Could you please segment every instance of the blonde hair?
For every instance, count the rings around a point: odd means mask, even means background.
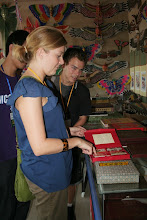
[[[47,52],[50,50],[58,48],[62,46],[65,46],[67,43],[61,31],[53,27],[47,26],[43,26],[39,27],[34,30],[27,36],[25,45],[24,46],[16,45],[14,44],[12,52],[12,55],[21,62],[25,63],[29,63],[35,56],[38,49],[41,48],[42,48]]]

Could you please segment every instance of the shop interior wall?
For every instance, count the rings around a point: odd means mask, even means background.
[[[83,0],[78,0],[74,1],[68,0],[68,2],[64,0],[41,0],[43,1],[37,0],[17,0],[17,2],[20,14],[22,18],[22,22],[18,23],[17,29],[23,29],[26,25],[26,21],[27,17],[28,17],[33,25],[35,24],[36,19],[32,13],[29,9],[29,5],[36,4],[44,4],[48,6],[54,6],[58,4],[65,3],[81,3],[79,4],[88,3],[93,5],[97,5],[98,1],[96,0],[90,1],[92,0],[81,1]],[[116,79],[126,74],[130,74],[129,64],[129,46],[125,46],[122,50],[121,54],[118,56],[108,61],[106,59],[94,58],[92,62],[95,64],[103,66],[105,63],[110,64],[114,62],[115,61],[126,61],[128,62],[128,66],[126,69],[122,69],[114,73],[108,78],[109,80]],[[69,25],[69,27],[78,28],[87,27],[96,27],[94,23],[94,18],[91,18],[85,17],[81,14],[77,13],[71,13],[64,21],[63,25]],[[119,50],[114,42],[114,40],[128,41],[129,39],[129,35],[128,30],[121,32],[114,36],[110,38],[104,39],[104,44],[103,44],[101,52],[105,52],[113,50]],[[92,44],[95,44],[95,41],[89,41],[79,37],[71,37],[69,33],[65,33],[65,38],[67,39],[68,45],[88,46]],[[104,21],[103,25],[110,23],[120,22],[124,20],[124,21],[128,22],[128,11],[123,11],[125,12],[121,12],[110,18],[104,19]],[[98,88],[97,84],[94,84],[92,88],[89,88],[90,90],[91,97],[95,97],[97,95],[100,97],[106,97],[108,96],[105,91],[99,88]],[[101,5],[105,5],[109,3],[119,3],[126,2],[126,0],[101,0],[100,3]],[[14,0],[0,0],[0,3],[8,4],[10,6],[14,5]],[[52,26],[55,22],[53,18],[50,18],[47,24]],[[3,48],[3,44],[0,47],[1,48]],[[0,41],[1,45],[2,41]]]

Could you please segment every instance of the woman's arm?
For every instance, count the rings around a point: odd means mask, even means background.
[[[60,139],[50,138],[46,138],[46,134],[44,124],[42,108],[42,98],[40,97],[33,98],[31,97],[22,97],[22,96],[17,99],[16,103],[16,107],[18,110],[20,114],[26,133],[31,147],[33,151],[36,156],[59,153],[63,151],[63,143]],[[77,146],[82,149],[83,153],[90,154],[92,154],[93,146],[92,144],[86,141],[76,137],[77,138],[70,138],[68,139],[69,149],[71,149],[76,146]]]

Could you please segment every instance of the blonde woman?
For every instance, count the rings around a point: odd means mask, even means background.
[[[28,64],[28,68],[17,84],[12,95],[9,99],[8,104],[12,106],[15,125],[17,130],[19,146],[22,151],[22,161],[21,168],[27,180],[30,189],[35,196],[38,220],[54,220],[67,219],[67,188],[70,183],[72,164],[72,154],[71,149],[77,146],[82,149],[82,152],[90,155],[95,150],[91,143],[77,137],[72,138],[68,138],[68,134],[64,122],[62,109],[57,98],[53,94],[50,82],[45,80],[45,76],[51,76],[55,74],[58,67],[64,63],[62,55],[63,56],[65,49],[66,41],[61,32],[54,28],[43,26],[36,29],[28,35],[25,46],[14,45],[13,50],[13,56],[20,61]],[[83,132],[82,128],[71,128],[71,134],[82,134]]]

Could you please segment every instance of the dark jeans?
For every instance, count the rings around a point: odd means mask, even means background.
[[[29,211],[30,201],[28,202],[20,202],[16,200],[14,189],[15,176],[17,164],[17,158],[3,162],[0,162],[0,220],[26,220],[28,211]]]

